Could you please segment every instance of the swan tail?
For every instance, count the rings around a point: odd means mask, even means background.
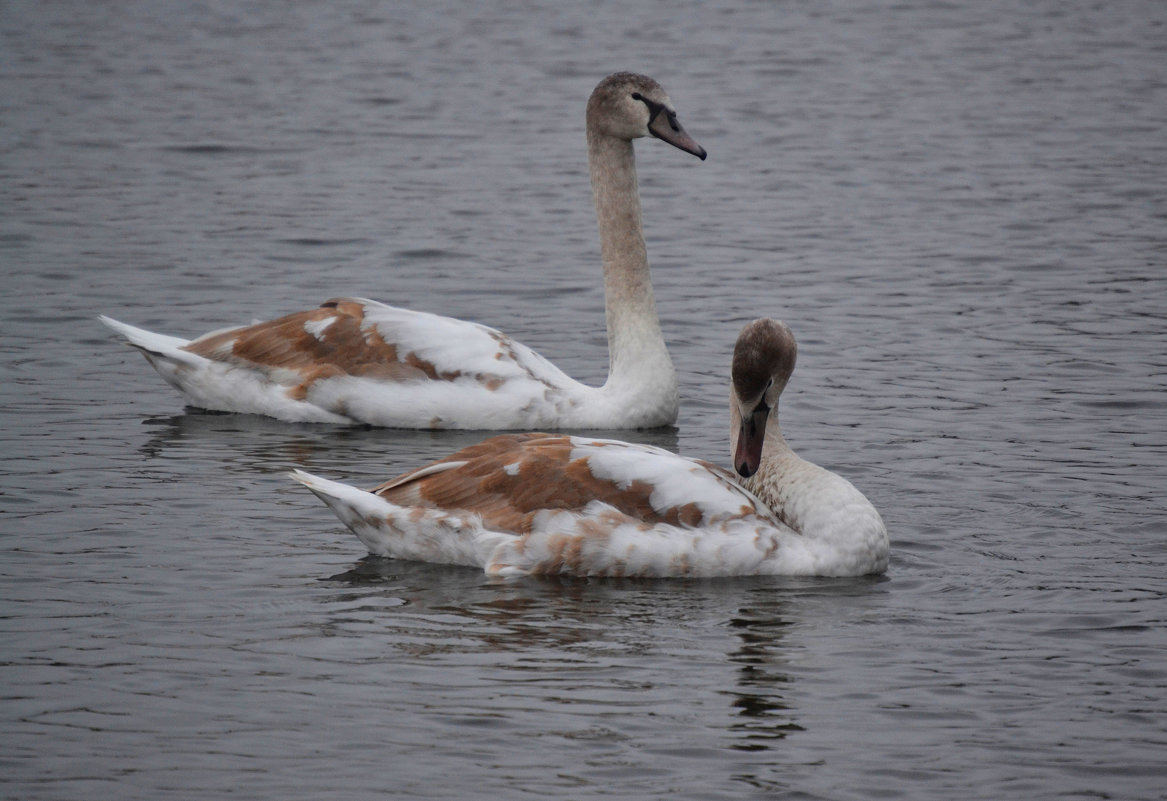
[[[304,485],[326,504],[372,553],[383,556],[445,564],[454,564],[483,567],[494,549],[509,536],[484,529],[481,518],[474,514],[419,507],[405,507],[394,504],[375,494],[341,483],[322,478],[297,469],[288,474],[292,479]]]
[[[300,387],[295,383],[281,383],[280,376],[228,360],[210,359],[185,349],[190,341],[141,329],[102,315],[98,320],[123,337],[129,345],[139,350],[164,380],[185,396],[188,402],[195,407],[229,412],[262,414],[294,422],[351,423],[351,418],[295,396]]]
[[[122,337],[127,343],[143,352],[146,356],[177,361],[187,364],[193,364],[202,358],[181,349],[189,344],[189,340],[153,332],[127,324],[103,315],[98,315],[99,321]]]

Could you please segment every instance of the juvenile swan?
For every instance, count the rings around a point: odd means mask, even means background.
[[[297,470],[291,475],[321,498],[373,553],[405,559],[475,566],[499,577],[544,574],[587,576],[722,576],[767,574],[845,576],[881,573],[887,568],[888,536],[877,511],[847,480],[794,456],[778,429],[777,400],[795,365],[795,341],[784,323],[759,319],[744,328],[735,348],[731,391],[735,464],[758,494],[743,489],[732,474],[712,464],[649,446],[608,440],[539,433],[499,435],[393,479],[367,492]]]
[[[498,331],[476,323],[389,306],[362,298],[336,298],[317,308],[254,325],[212,332],[192,341],[153,333],[101,316],[100,320],[138,348],[166,381],[184,394],[191,405],[213,410],[263,414],[290,421],[357,422],[389,427],[438,429],[631,428],[667,425],[676,421],[678,406],[676,375],[663,339],[655,306],[643,233],[632,139],[651,135],[704,160],[707,153],[682,128],[668,96],[657,82],[643,75],[616,73],[599,82],[588,101],[586,116],[589,167],[601,242],[610,362],[608,382],[597,388],[578,383],[535,352]]]

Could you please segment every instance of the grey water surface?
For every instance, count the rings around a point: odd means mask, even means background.
[[[1167,11],[1163,2],[730,2],[194,2],[0,3],[0,732],[0,796],[13,799],[186,798],[1150,799],[1167,797]],[[620,68],[650,73],[668,88],[686,128],[711,154],[704,163],[654,140],[637,143],[644,214],[661,318],[681,380],[682,412],[676,429],[615,434],[727,464],[726,362],[737,329],[756,315],[782,317],[800,338],[800,362],[781,409],[789,441],[806,456],[847,476],[882,510],[894,547],[886,577],[841,580],[491,581],[477,571],[371,558],[323,505],[284,475],[293,466],[366,486],[485,436],[308,425],[194,411],[95,320],[98,313],[184,337],[357,295],[482,321],[512,333],[582,380],[601,382],[607,369],[598,251],[583,142],[583,103],[599,78]]]

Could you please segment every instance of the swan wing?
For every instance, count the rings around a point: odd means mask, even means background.
[[[101,319],[142,351],[168,382],[186,394],[195,405],[216,410],[267,414],[293,421],[359,422],[410,428],[522,428],[557,425],[592,390],[574,381],[535,352],[498,331],[477,323],[394,307],[361,298],[335,298],[315,308],[264,322],[211,332],[189,342]]]

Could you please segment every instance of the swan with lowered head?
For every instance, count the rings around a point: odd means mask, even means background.
[[[386,482],[368,492],[296,470],[291,475],[321,498],[374,554],[406,559],[481,567],[491,575],[664,576],[800,575],[847,576],[881,573],[886,569],[889,546],[886,530],[876,509],[846,480],[793,454],[778,428],[777,401],[795,365],[795,341],[786,326],[774,320],[758,320],[744,327],[735,347],[731,393],[735,467],[755,492],[742,488],[731,473],[707,462],[682,457],[657,447],[608,440],[540,433],[499,435]]]
[[[632,140],[653,136],[704,160],[706,153],[679,125],[671,100],[658,83],[642,74],[618,73],[601,80],[587,103],[586,122],[589,167],[601,242],[610,361],[609,379],[598,389],[574,380],[529,348],[484,325],[354,298],[331,299],[320,307],[248,326],[212,332],[191,341],[149,332],[103,316],[99,319],[139,349],[166,381],[183,393],[192,405],[212,410],[263,414],[290,421],[370,424],[389,427],[438,429],[629,428],[661,426],[675,423],[678,404],[676,374],[664,342],[656,310],[643,232]]]

